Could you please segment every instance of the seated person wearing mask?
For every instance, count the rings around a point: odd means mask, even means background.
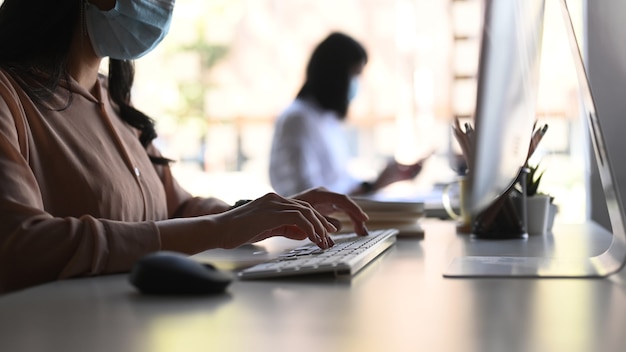
[[[344,211],[353,221],[355,232],[365,236],[367,215],[347,196],[322,189],[307,190],[288,198],[271,193],[257,199],[232,206],[218,199],[194,197],[183,189],[172,176],[168,160],[161,155],[152,142],[156,136],[153,121],[132,105],[133,60],[149,52],[166,35],[173,12],[174,0],[4,0],[0,8],[0,210],[0,293],[60,279],[130,271],[137,259],[149,253],[164,250],[191,254],[214,248],[232,248],[274,236],[311,240],[324,249],[334,245],[329,233],[337,231],[338,221],[325,217],[336,209]],[[110,57],[108,77],[98,73],[103,57]]]
[[[357,93],[359,78],[367,62],[367,54],[362,45],[349,36],[342,33],[335,32],[326,37],[313,51],[306,69],[306,79],[296,98],[281,114],[276,121],[271,149],[269,173],[271,185],[277,193],[284,195],[293,194],[312,187],[324,187],[331,191],[356,195],[374,192],[395,182],[415,178],[422,168],[422,160],[410,166],[391,161],[375,180],[370,182],[353,177],[347,170],[349,155],[344,123],[349,105]]]

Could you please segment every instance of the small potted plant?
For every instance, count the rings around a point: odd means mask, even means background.
[[[556,207],[552,205],[553,197],[547,194],[539,192],[539,188],[540,182],[545,172],[539,169],[539,164],[532,166],[528,166],[528,172],[526,176],[526,188],[527,210],[527,230],[530,235],[542,235],[551,231],[552,224],[556,213]]]

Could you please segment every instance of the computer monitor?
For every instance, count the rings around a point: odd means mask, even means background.
[[[480,62],[476,117],[475,163],[471,181],[472,193],[469,198],[475,213],[487,206],[514,182],[526,158],[534,121],[543,14],[544,0],[486,0],[484,24]],[[566,0],[561,0],[560,4],[577,74],[593,148],[595,153],[612,227],[607,248],[597,255],[577,257],[569,253],[561,257],[548,250],[544,256],[529,256],[493,253],[493,247],[488,255],[468,255],[455,258],[444,273],[444,277],[603,277],[622,270],[626,261],[626,230],[624,226],[624,210],[616,188],[610,159],[604,144],[603,136],[582,56],[579,49]],[[607,231],[597,226],[582,226],[577,234],[584,233],[582,242],[580,236],[564,237],[565,241],[580,241],[579,246],[588,246],[598,238],[607,238]],[[519,241],[522,247],[546,245],[544,241],[528,238]],[[557,233],[552,240],[557,240]]]
[[[534,123],[536,118],[536,104],[539,78],[540,59],[544,17],[544,0],[508,0],[506,1],[487,1],[485,6],[483,32],[481,46],[475,117],[475,137],[473,165],[469,168],[469,178],[471,193],[467,207],[476,215],[507,190],[517,178],[518,173],[525,163]]]

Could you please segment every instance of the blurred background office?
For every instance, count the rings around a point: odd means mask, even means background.
[[[471,122],[476,94],[476,79],[483,1],[477,0],[177,0],[171,30],[161,46],[138,62],[133,102],[157,121],[158,143],[166,156],[175,159],[174,172],[182,184],[191,192],[200,195],[213,195],[229,201],[257,196],[271,190],[267,172],[274,120],[300,89],[308,56],[320,38],[335,30],[350,33],[367,48],[368,65],[362,76],[360,91],[349,110],[350,152],[354,157],[348,167],[363,178],[373,178],[389,156],[409,164],[435,147],[437,152],[428,161],[414,183],[397,185],[399,193],[405,187],[426,192],[435,185],[452,180],[455,174],[453,156],[460,151],[450,131],[450,123],[456,116]],[[547,1],[540,85],[538,118],[551,126],[538,153],[545,173],[541,187],[554,196],[560,208],[559,221],[578,222],[586,215],[584,131],[580,116],[576,76],[558,2]],[[582,0],[568,0],[579,34],[582,29]]]

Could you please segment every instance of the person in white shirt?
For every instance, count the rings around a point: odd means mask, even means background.
[[[280,115],[276,121],[271,150],[269,172],[271,185],[278,194],[290,195],[312,187],[324,187],[332,191],[356,195],[374,192],[392,183],[415,178],[422,168],[422,161],[409,165],[402,165],[392,160],[374,181],[358,180],[347,171],[349,153],[344,123],[350,102],[358,91],[359,78],[367,62],[367,54],[362,45],[349,36],[342,33],[335,32],[326,37],[314,50],[306,68],[306,79],[296,98]]]

